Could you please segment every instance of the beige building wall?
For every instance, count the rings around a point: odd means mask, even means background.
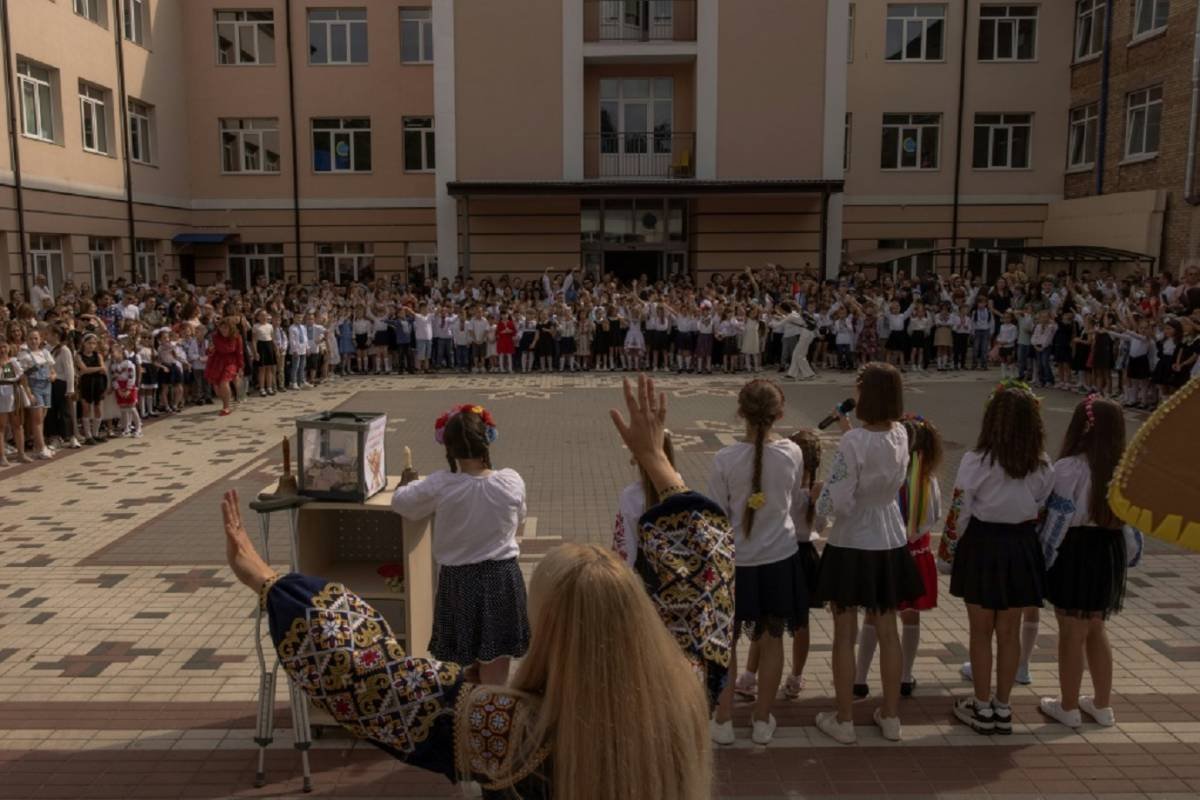
[[[463,209],[469,209],[469,219],[459,221],[459,236],[470,241],[470,274],[475,278],[495,278],[503,274],[535,275],[550,267],[556,270],[567,270],[580,265],[580,202],[578,198],[538,197],[488,197],[472,199]]]
[[[725,272],[759,266],[768,262],[781,264],[790,269],[816,268],[819,263],[821,228],[819,198],[801,197],[741,196],[702,196],[693,201],[690,236],[691,265],[700,284],[705,284],[713,272]]]

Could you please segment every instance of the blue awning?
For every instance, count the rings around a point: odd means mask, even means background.
[[[236,234],[230,233],[179,233],[174,236],[172,240],[174,244],[221,244],[236,236]]]

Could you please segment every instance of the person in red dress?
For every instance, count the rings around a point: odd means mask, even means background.
[[[211,339],[205,371],[205,378],[215,389],[222,402],[222,408],[218,415],[226,416],[232,413],[230,383],[238,378],[244,369],[243,343],[236,326],[231,318],[227,317],[221,320]]]
[[[515,351],[515,343],[517,328],[516,324],[512,317],[511,311],[506,308],[502,311],[501,318],[496,327],[496,351],[499,357],[500,372],[508,373],[512,372],[513,355]]]

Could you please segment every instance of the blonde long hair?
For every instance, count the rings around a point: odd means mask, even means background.
[[[629,800],[652,797],[662,800],[703,800],[712,794],[712,764],[707,725],[708,707],[701,682],[657,614],[638,577],[607,550],[596,545],[565,544],[550,552],[536,569],[530,587],[531,646],[508,689],[539,699],[538,707],[513,734],[514,769],[520,770],[522,760],[544,746],[550,751],[553,796],[575,800]]]

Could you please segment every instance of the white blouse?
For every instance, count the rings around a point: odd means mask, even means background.
[[[1047,569],[1056,561],[1057,552],[1070,528],[1097,526],[1091,515],[1091,470],[1085,456],[1077,455],[1061,459],[1054,463],[1052,470],[1054,479],[1052,492],[1046,503],[1046,513],[1041,526],[1040,538],[1044,551]],[[1140,562],[1143,546],[1142,534],[1129,526],[1123,526],[1126,543],[1126,552],[1129,566],[1135,566]]]
[[[636,561],[639,540],[638,533],[639,519],[645,511],[645,493],[640,481],[628,485],[621,491],[618,501],[618,509],[614,525],[612,549],[632,568]]]
[[[436,513],[433,532],[433,556],[440,566],[458,566],[492,560],[507,560],[520,555],[515,533],[526,517],[525,486],[519,474],[513,469],[502,469],[483,476],[475,476],[443,470],[396,489],[391,504],[395,512],[411,519],[420,519]]]
[[[820,533],[828,526],[828,519],[814,512],[813,522],[810,526],[807,521],[807,514],[810,503],[816,502],[811,497],[809,488],[800,488],[797,493],[797,501],[794,505],[792,515],[796,531],[796,538],[798,542],[816,542],[820,540]]]
[[[1054,486],[1054,474],[1048,457],[1043,454],[1041,466],[1023,478],[1010,478],[998,462],[975,451],[968,451],[962,458],[956,479],[943,538],[944,545],[942,554],[946,560],[951,560],[959,538],[964,535],[972,518],[994,523],[1016,524],[1037,519]]]
[[[888,550],[906,546],[907,537],[897,498],[906,477],[909,455],[907,432],[901,423],[893,423],[887,431],[870,431],[864,428],[855,428],[843,434],[836,452],[831,473],[817,502],[817,514],[835,518],[826,539],[831,546],[867,550]]]
[[[764,496],[764,505],[756,510],[750,537],[745,536],[744,517],[751,494],[755,447],[751,442],[740,442],[722,449],[715,455],[710,482],[710,497],[724,509],[735,532],[736,565],[740,567],[757,566],[779,562],[794,555],[797,549],[793,509],[799,506],[803,468],[803,453],[796,444],[785,438],[765,443],[763,451],[761,491]]]

